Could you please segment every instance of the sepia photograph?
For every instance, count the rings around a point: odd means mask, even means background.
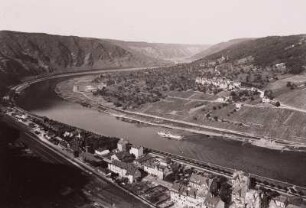
[[[0,208],[306,208],[306,0],[86,0],[0,0]]]

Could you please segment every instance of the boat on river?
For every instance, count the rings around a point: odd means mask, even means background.
[[[184,138],[180,135],[176,135],[169,132],[160,131],[156,133],[158,134],[158,135],[164,138],[172,139],[177,140],[181,140]]]
[[[276,141],[269,139],[260,139],[258,140],[252,141],[251,144],[257,146],[271,149],[278,150],[284,150],[286,147],[286,145],[281,144],[276,142]]]

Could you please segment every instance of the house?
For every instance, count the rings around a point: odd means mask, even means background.
[[[135,146],[133,145],[130,150],[130,153],[134,155],[136,159],[142,156],[143,154],[143,147],[141,146]]]
[[[209,188],[210,182],[209,178],[205,176],[200,174],[192,173],[191,177],[190,175],[189,185],[194,188],[199,190],[200,189],[204,189],[208,190]]]
[[[118,160],[115,160],[108,164],[108,169],[113,172],[118,174],[120,177],[127,178],[129,182],[129,183],[133,183],[136,180],[141,177],[141,174],[137,167],[133,164],[132,163],[128,163],[122,162]]]
[[[203,207],[204,198],[202,196],[198,196],[197,194],[197,190],[195,188],[189,187],[186,186],[178,182],[174,182],[174,183],[171,190],[170,188],[170,196],[172,201],[179,207]]]
[[[235,108],[236,110],[240,110],[242,107],[242,103],[235,103]]]
[[[274,208],[286,208],[288,204],[288,198],[284,196],[278,196],[276,197],[271,199],[270,204],[269,202],[269,207]]]
[[[155,157],[151,157],[150,159],[145,160],[142,164],[144,171],[145,171],[149,174],[155,176],[159,179],[164,179],[164,177],[168,175],[172,172],[170,168],[168,168],[166,164],[161,161],[161,159]]]
[[[246,195],[250,188],[250,178],[248,175],[241,171],[237,171],[233,173],[233,176],[231,181],[232,185],[232,202],[238,207],[244,207],[245,205],[245,201]]]
[[[250,190],[246,193],[245,200],[245,208],[254,208],[261,207],[261,195],[259,191],[257,190],[252,189]]]
[[[126,140],[120,139],[117,144],[117,149],[120,151],[126,151],[127,149],[128,142]]]
[[[206,208],[223,208],[225,207],[225,203],[222,201],[220,197],[216,197],[211,195],[212,194],[208,194],[205,199],[204,204]]]
[[[144,162],[152,158],[153,158],[155,157],[150,154],[145,154],[147,155],[143,155],[143,156],[138,158],[134,160],[134,164],[139,167],[142,167],[142,164],[144,164]]]
[[[68,142],[64,140],[60,139],[62,140],[60,140],[58,145],[62,148],[67,149],[65,148],[70,148],[70,146]]]
[[[111,159],[112,161],[117,160],[124,162],[132,162],[134,160],[134,156],[128,152],[124,151],[119,151],[121,152],[117,152],[111,155]]]
[[[96,150],[95,149],[95,154],[100,156],[104,156],[110,153],[111,152],[107,149],[100,148]]]

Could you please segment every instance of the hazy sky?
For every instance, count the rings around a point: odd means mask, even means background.
[[[91,37],[154,42],[177,43],[215,43],[235,38],[248,37],[260,37],[270,35],[284,35],[306,33],[306,0],[200,0],[85,0],[0,0],[0,30],[11,30],[31,32],[41,32],[66,35],[73,35]]]

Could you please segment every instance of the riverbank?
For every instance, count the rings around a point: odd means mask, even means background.
[[[24,90],[16,100],[19,107],[26,110],[31,114],[49,118],[73,126],[103,135],[120,138],[125,138],[134,144],[143,146],[180,156],[214,164],[251,173],[269,178],[273,178],[282,181],[286,181],[293,184],[305,184],[306,158],[306,153],[293,151],[281,151],[263,148],[232,140],[226,140],[220,137],[211,138],[207,136],[198,134],[189,134],[187,140],[178,141],[161,138],[156,134],[161,128],[128,123],[120,120],[103,112],[99,112],[91,108],[86,108],[79,104],[63,100],[54,91],[55,86],[62,81],[69,80],[69,76],[64,78],[50,79],[45,81],[33,84]],[[71,78],[76,77],[71,74]]]
[[[108,114],[114,117],[142,124],[156,126],[177,131],[181,134],[185,132],[195,134],[208,135],[211,137],[222,137],[222,139],[233,140],[258,146],[260,147],[283,151],[306,151],[306,146],[296,142],[281,140],[274,140],[273,143],[269,143],[269,140],[264,141],[264,139],[248,134],[244,132],[240,132],[208,126],[162,117],[154,115],[137,112],[136,111],[124,110],[120,108],[116,108],[112,103],[107,102],[100,96],[94,96],[91,91],[84,90],[86,85],[91,84],[92,77],[87,76],[78,78],[66,80],[65,82],[61,82],[57,84],[55,91],[59,96],[66,100],[81,104],[85,107],[91,108]],[[270,145],[262,145],[262,143],[268,144]]]

